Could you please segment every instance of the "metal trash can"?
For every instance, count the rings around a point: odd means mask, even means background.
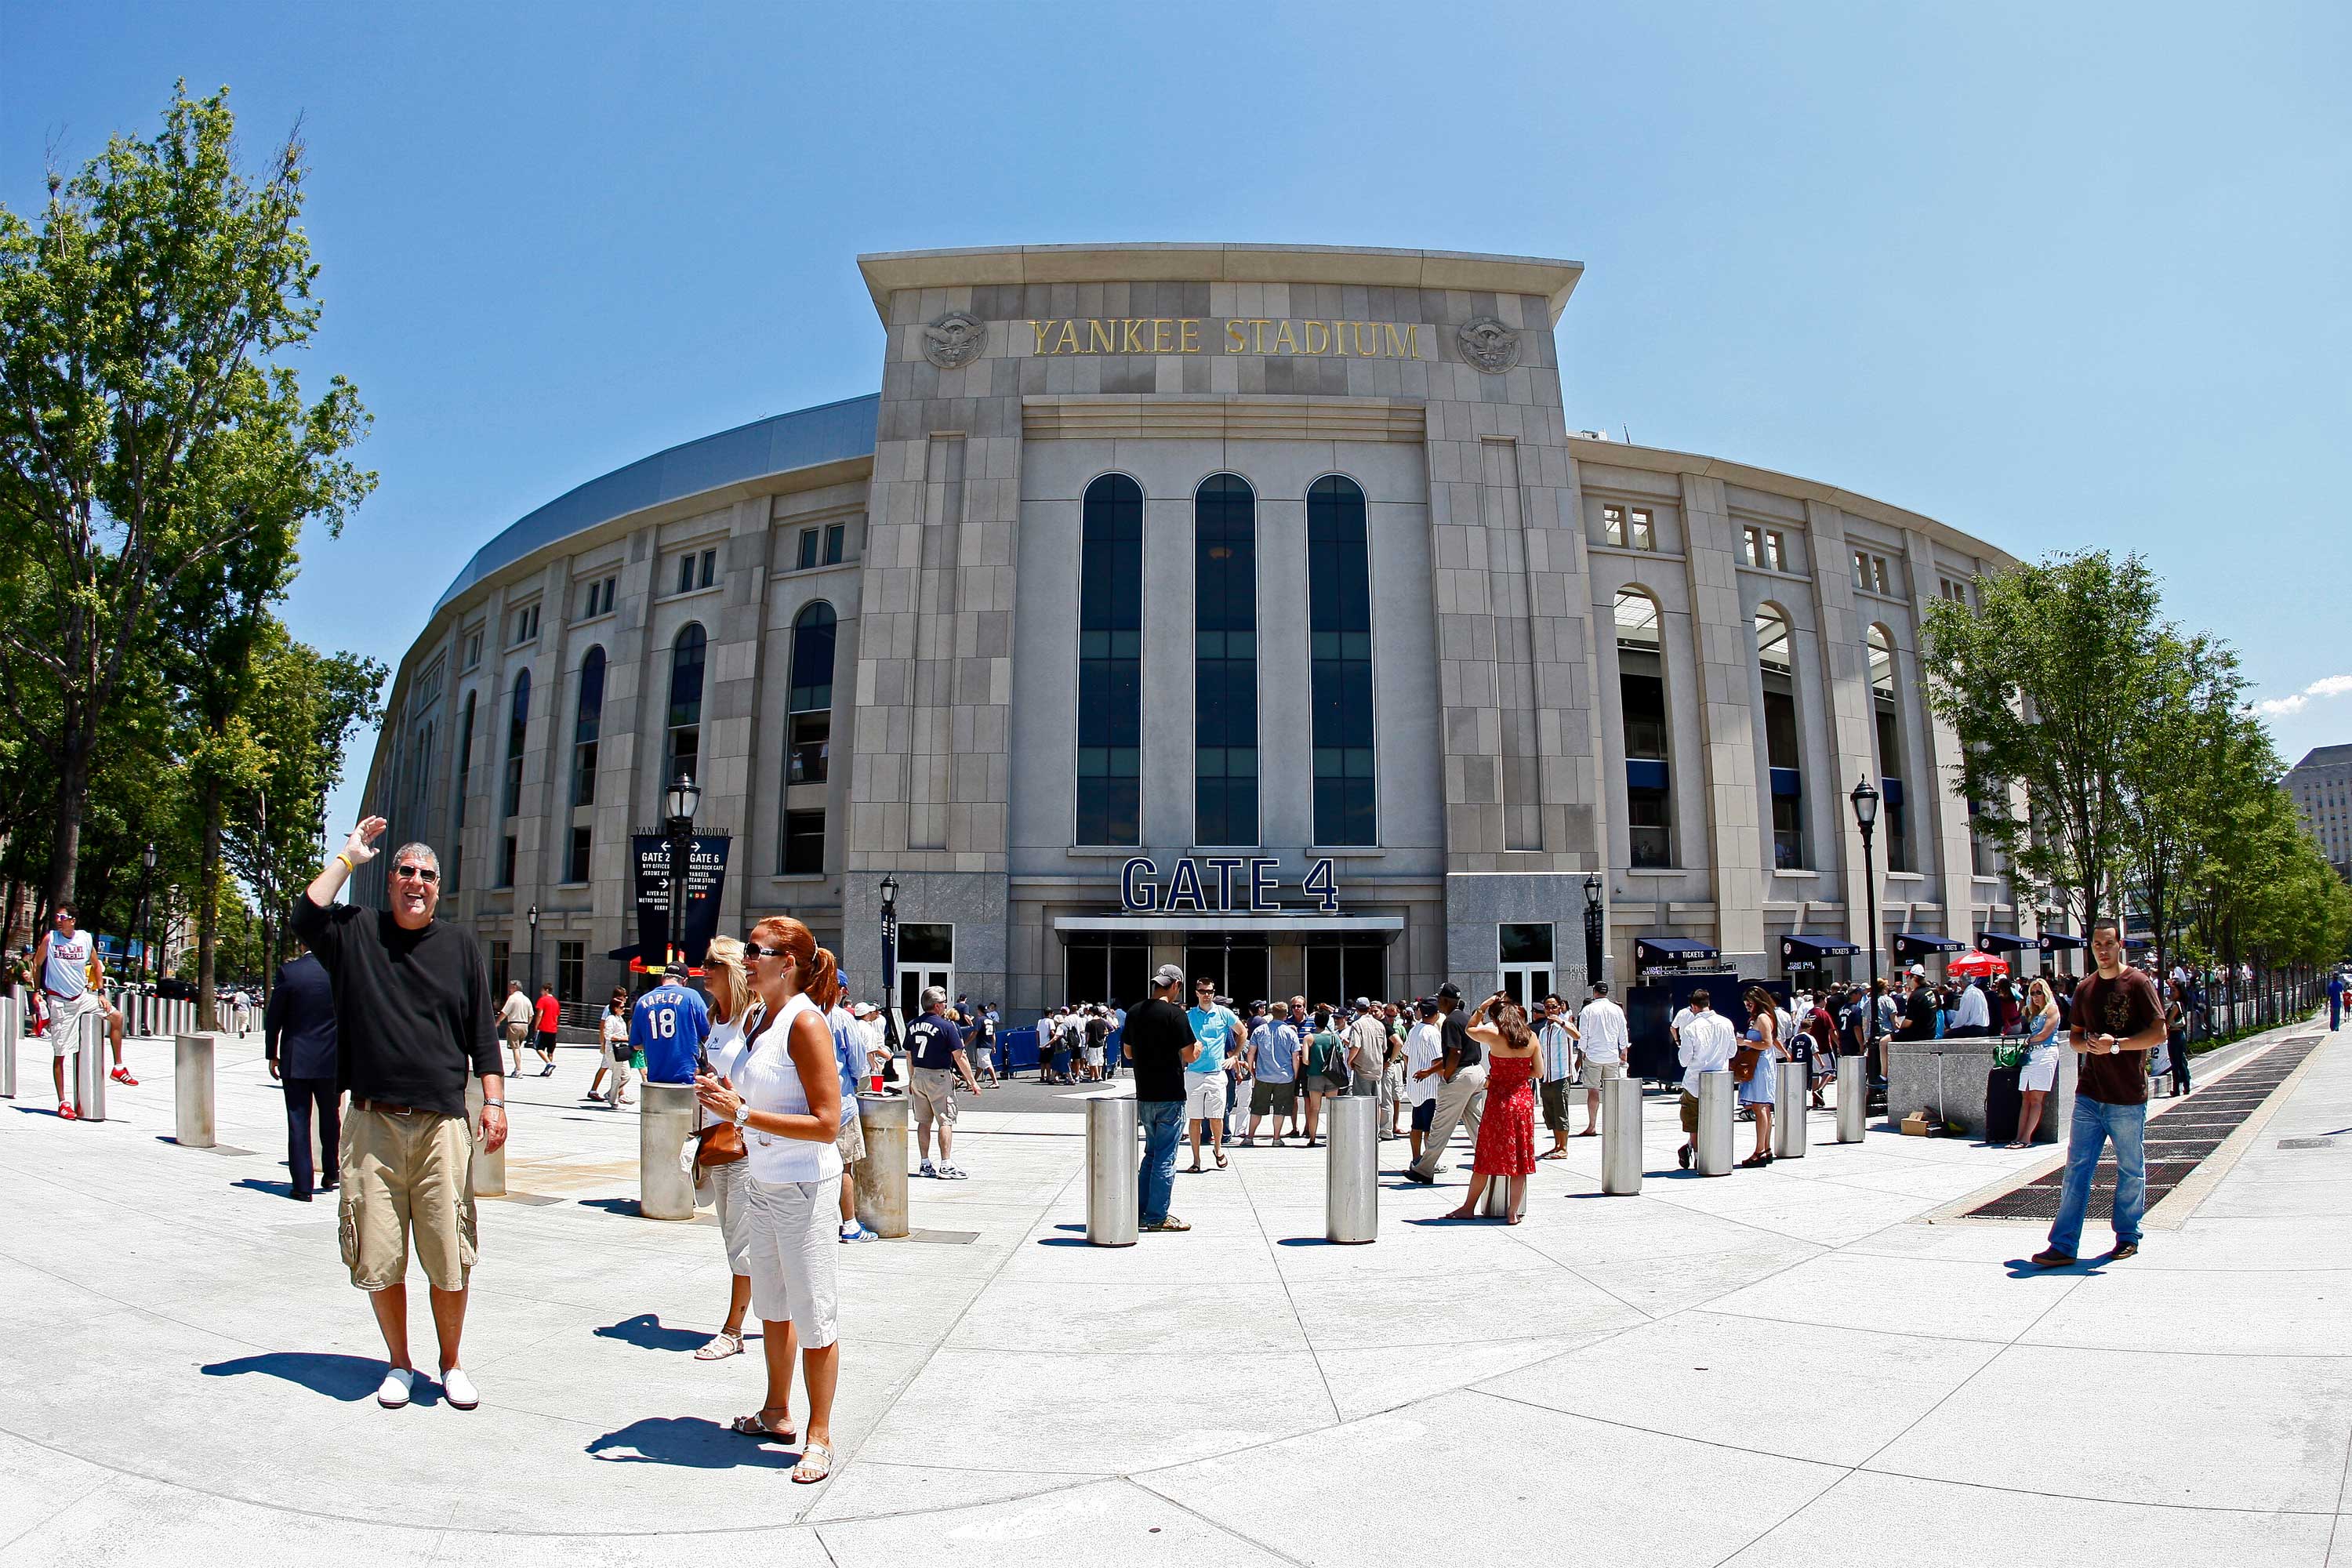
[[[1727,1069],[1700,1073],[1696,1160],[1696,1171],[1702,1176],[1727,1175],[1733,1168],[1733,1113],[1737,1087]]]
[[[471,1189],[475,1196],[504,1196],[507,1192],[505,1144],[494,1152],[485,1149],[481,1124],[484,1098],[480,1079],[470,1076],[467,1079],[466,1100],[471,1152],[469,1164]],[[512,1135],[513,1120],[510,1110],[509,1115],[509,1142]],[[314,1141],[313,1159],[319,1158]]]
[[[1137,1243],[1139,1223],[1138,1135],[1139,1117],[1137,1102],[1130,1095],[1107,1095],[1086,1101],[1087,1181],[1087,1239],[1092,1246],[1126,1247]]]
[[[182,1146],[206,1150],[215,1146],[215,1037],[208,1034],[183,1034],[174,1036],[175,1142]]]
[[[1628,1076],[1607,1079],[1601,1085],[1602,1132],[1602,1193],[1613,1195],[1637,1194],[1641,1190],[1643,1173],[1643,1146],[1644,1102],[1641,1079]]]
[[[853,1172],[854,1208],[858,1222],[884,1238],[896,1239],[908,1236],[908,1156],[909,1135],[909,1103],[905,1096],[858,1095],[858,1112],[866,1151],[866,1158],[856,1163]]]
[[[1771,1152],[1776,1158],[1801,1158],[1806,1154],[1809,1139],[1808,1109],[1810,1098],[1810,1068],[1805,1062],[1783,1059],[1777,1064],[1778,1079]]]
[[[74,1076],[75,1109],[79,1120],[100,1121],[105,1121],[108,1078],[106,1064],[107,1025],[103,1014],[85,1012],[80,1020]]]
[[[695,1187],[690,1152],[683,1152],[694,1141],[697,1100],[692,1085],[647,1082],[640,1086],[640,1213],[644,1217],[672,1221],[691,1221],[695,1214]]]
[[[1835,1112],[1835,1141],[1840,1143],[1860,1143],[1864,1139],[1868,1111],[1867,1058],[1858,1054],[1841,1056],[1837,1062]]]
[[[1351,1095],[1327,1096],[1322,1104],[1326,1139],[1326,1240],[1349,1245],[1374,1242],[1378,1236],[1379,1208],[1377,1097]]]

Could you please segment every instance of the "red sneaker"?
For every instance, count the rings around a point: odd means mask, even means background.
[[[71,1103],[60,1101],[58,1112],[59,1120],[69,1121],[78,1119],[78,1113]]]
[[[112,1080],[129,1087],[139,1087],[139,1080],[132,1077],[125,1067],[117,1066],[112,1071],[110,1075]]]

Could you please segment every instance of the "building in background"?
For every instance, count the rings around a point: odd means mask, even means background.
[[[880,394],[782,416],[662,452],[577,488],[489,539],[443,596],[400,666],[366,788],[404,837],[443,847],[446,914],[478,930],[497,969],[520,973],[530,942],[570,1000],[603,994],[634,941],[628,833],[655,826],[665,781],[689,773],[704,788],[701,829],[733,835],[719,930],[790,911],[836,949],[861,993],[878,992],[880,880],[897,880],[903,978],[1030,1009],[1066,997],[1135,997],[1157,962],[1216,973],[1233,995],[1424,993],[1443,979],[1571,990],[1583,980],[1584,881],[1604,878],[1610,962],[1629,973],[1637,936],[1697,939],[1752,973],[1778,971],[1780,935],[1865,936],[1863,867],[1846,792],[1879,781],[1878,890],[1885,933],[2017,929],[2012,892],[1946,784],[1956,747],[1926,705],[1916,649],[1926,606],[2010,558],[1943,523],[1826,483],[1575,430],[1565,416],[1553,328],[1582,271],[1574,262],[1457,253],[1201,245],[1013,247],[865,256],[858,263],[887,335]],[[380,861],[358,896],[382,899]]]
[[[2305,754],[2281,780],[2329,861],[2347,879],[2352,879],[2352,744],[2317,747]]]

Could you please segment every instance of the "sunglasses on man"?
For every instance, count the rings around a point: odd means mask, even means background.
[[[394,867],[393,874],[395,879],[418,880],[429,885],[437,883],[441,874],[434,868],[407,864]]]

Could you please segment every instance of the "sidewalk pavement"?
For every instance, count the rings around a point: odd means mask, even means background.
[[[2338,1530],[2351,1445],[2352,1056],[2338,1036],[2315,1053],[2231,1168],[2133,1261],[2042,1274],[2018,1264],[2042,1244],[2039,1226],[1929,1218],[2052,1156],[1884,1133],[1842,1147],[1819,1111],[1809,1157],[1711,1181],[1675,1172],[1671,1102],[1650,1101],[1643,1194],[1598,1195],[1599,1139],[1541,1168],[1523,1226],[1430,1221],[1461,1196],[1456,1172],[1433,1192],[1385,1180],[1380,1241],[1353,1248],[1321,1242],[1321,1152],[1234,1149],[1231,1171],[1179,1178],[1175,1209],[1196,1228],[1113,1251],[1085,1245],[1081,1119],[974,1108],[956,1142],[969,1183],[912,1182],[916,1239],[841,1249],[843,1354],[835,1479],[791,1485],[791,1451],[722,1430],[761,1403],[759,1356],[695,1363],[727,1300],[716,1230],[635,1216],[635,1117],[583,1104],[588,1053],[567,1050],[556,1078],[514,1080],[508,1199],[485,1201],[466,1352],[483,1405],[377,1409],[380,1342],[337,1258],[335,1208],[285,1197],[282,1109],[253,1037],[223,1045],[215,1152],[173,1144],[170,1043],[139,1041],[106,1124],[60,1123],[39,1099],[1,1104],[0,1563],[688,1563],[754,1555],[775,1566],[1020,1563],[1786,1564],[2300,1564],[2352,1563],[2352,1529]],[[419,1299],[414,1351],[425,1373],[436,1364]]]

